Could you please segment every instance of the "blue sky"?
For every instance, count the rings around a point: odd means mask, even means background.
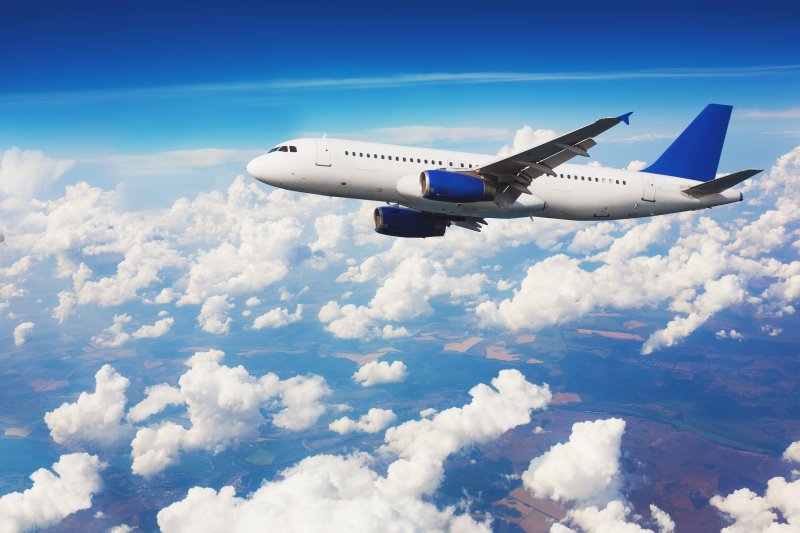
[[[457,4],[410,2],[389,6],[379,3],[280,3],[140,2],[134,3],[6,1],[0,31],[4,67],[0,73],[0,147],[19,146],[77,160],[115,154],[139,154],[212,147],[255,151],[286,138],[310,133],[359,134],[376,129],[417,126],[502,128],[512,132],[524,124],[564,131],[600,117],[634,110],[632,127],[608,134],[609,139],[656,133],[656,140],[636,143],[609,143],[594,153],[604,164],[623,165],[632,159],[653,160],[668,143],[663,137],[678,133],[707,102],[719,102],[758,112],[735,117],[721,167],[764,166],[798,142],[800,56],[795,31],[798,7],[791,2],[768,2],[754,9],[746,2],[672,2],[658,6],[636,2],[572,3],[569,9],[554,3],[462,2]],[[505,141],[496,138],[431,139],[429,143],[494,153]],[[67,177],[83,170],[78,164]]]

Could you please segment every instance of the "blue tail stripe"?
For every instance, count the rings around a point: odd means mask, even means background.
[[[681,177],[701,181],[709,181],[715,177],[732,109],[731,105],[709,104],[653,164],[642,171],[646,172]]]

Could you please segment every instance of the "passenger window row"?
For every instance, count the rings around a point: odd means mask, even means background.
[[[620,179],[590,177],[580,176],[568,174],[559,174],[561,179],[568,179],[584,181],[590,181],[599,182],[613,184],[620,184],[625,185],[627,184],[626,180],[618,180]]]
[[[348,150],[344,152],[346,156],[361,157],[394,161],[401,162],[399,161],[406,162],[422,164],[426,164],[437,165],[437,160],[433,159],[426,159],[409,157],[391,156],[382,155],[359,152],[354,152]],[[457,162],[448,160],[447,164],[451,167],[467,168],[471,169],[478,166],[471,163]],[[442,160],[438,160],[438,166],[445,166]]]

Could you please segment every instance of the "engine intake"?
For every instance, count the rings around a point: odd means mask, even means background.
[[[375,232],[382,234],[398,237],[419,238],[443,236],[449,223],[447,219],[431,214],[400,207],[384,206],[375,209],[374,214]]]
[[[480,178],[464,174],[439,170],[431,170],[420,173],[420,184],[422,195],[425,199],[457,203],[468,203],[493,200],[497,193],[495,185]]]

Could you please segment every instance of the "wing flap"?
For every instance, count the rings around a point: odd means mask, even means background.
[[[763,171],[759,169],[747,169],[714,179],[686,189],[683,192],[693,197],[699,197],[722,192]]]

